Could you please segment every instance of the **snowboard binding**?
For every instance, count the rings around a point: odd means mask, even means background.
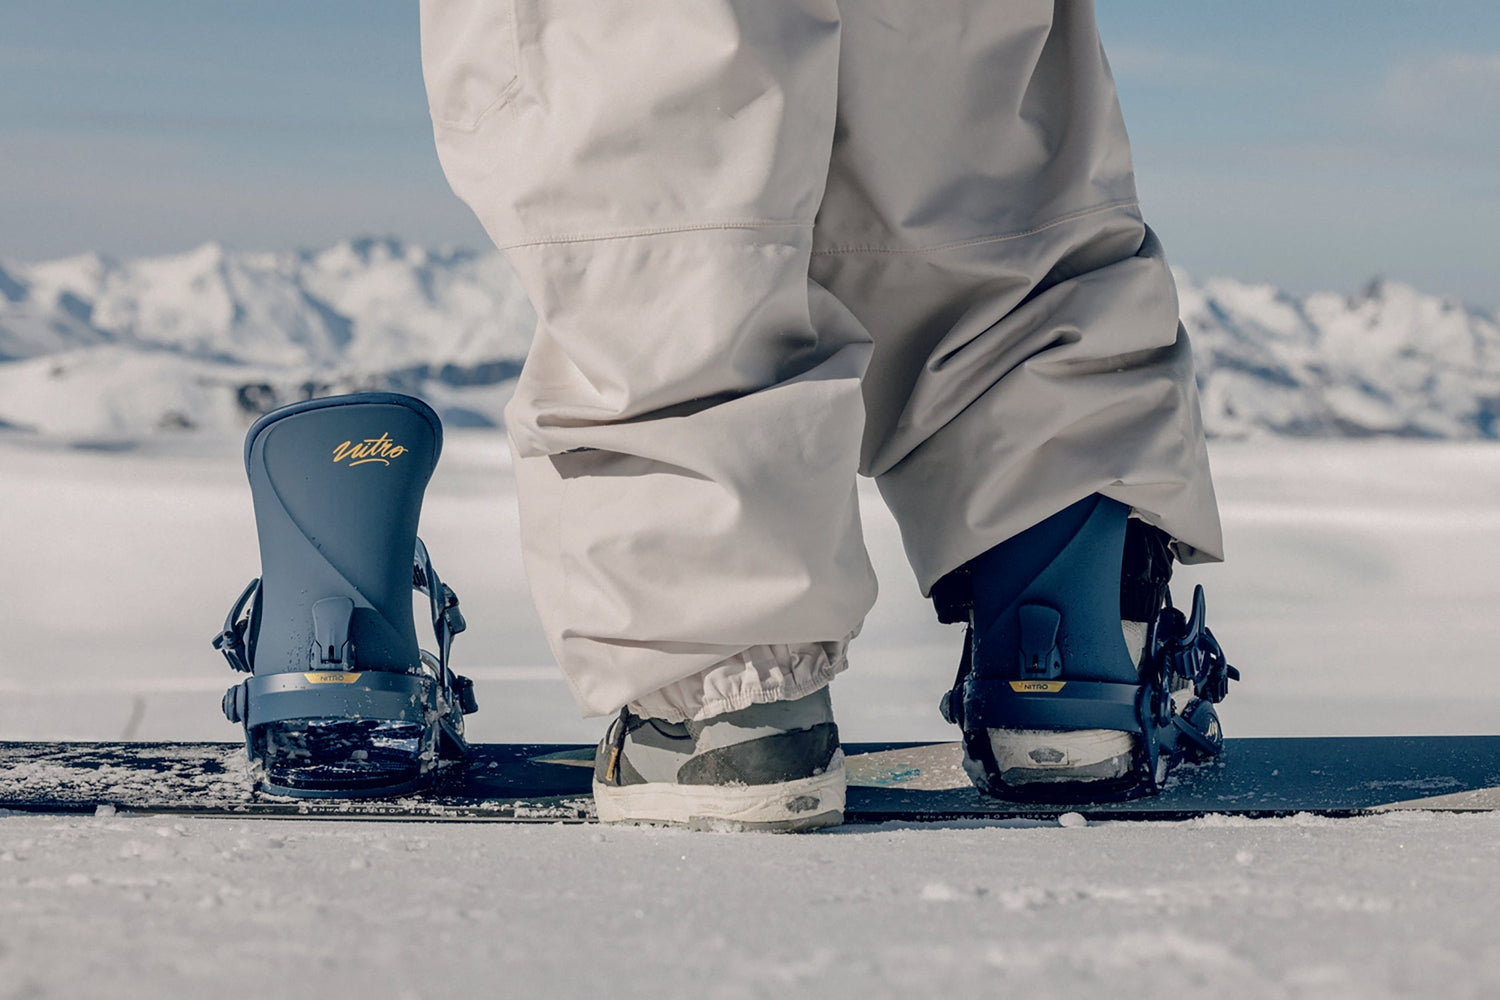
[[[1239,675],[1206,625],[1202,587],[1197,587],[1187,614],[1172,605],[1169,588],[1171,556],[1167,535],[1141,521],[1129,520],[1127,506],[1095,494],[983,554],[941,580],[932,593],[941,621],[967,624],[965,650],[954,686],[939,705],[944,718],[962,728],[966,768],[982,793],[1013,800],[1126,798],[1159,792],[1174,763],[1209,759],[1222,753],[1223,737],[1215,708]],[[1107,747],[1092,758],[1080,750],[1080,764],[1070,759],[1069,739],[1079,746]],[[1139,654],[1132,651],[1125,637],[1133,628],[1141,640]]]
[[[279,408],[258,419],[246,436],[245,459],[257,523],[262,574],[242,591],[213,642],[232,668],[252,675],[227,691],[222,705],[227,719],[244,725],[247,753],[258,769],[260,788],[280,794],[314,797],[394,795],[421,788],[435,778],[439,759],[464,757],[463,715],[477,710],[471,682],[449,669],[452,639],[466,628],[455,594],[438,576],[416,531],[423,494],[442,449],[440,418],[421,400],[392,393],[362,393],[316,399]],[[437,652],[419,650],[412,608],[413,589],[427,595]]]

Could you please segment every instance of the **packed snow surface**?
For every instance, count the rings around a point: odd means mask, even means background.
[[[1494,884],[1500,876],[1500,815],[1416,814],[1337,821],[1314,819],[1060,826],[958,824],[848,828],[810,836],[745,836],[579,826],[446,825],[12,816],[0,820],[0,997],[432,998],[479,997],[1070,997],[1377,998],[1393,996],[1486,997],[1500,991]]]
[[[181,820],[124,816],[0,816],[0,997],[112,997],[797,996],[1323,997],[1492,996],[1500,992],[1500,816],[1415,813],[1358,819],[1202,820],[1186,823],[952,824],[847,828],[807,837],[738,836],[576,826]],[[1495,732],[1500,713],[1493,610],[1500,604],[1500,448],[1487,443],[1219,440],[1212,450],[1231,560],[1223,566],[1179,571],[1178,596],[1204,582],[1211,624],[1245,677],[1223,708],[1230,735]],[[0,431],[0,739],[235,739],[217,704],[233,676],[207,642],[258,561],[237,436],[191,435],[83,447],[36,434]],[[423,512],[422,533],[472,624],[455,649],[458,668],[476,677],[481,708],[470,729],[478,740],[592,741],[601,722],[578,719],[542,640],[520,572],[512,471],[498,433],[453,432]],[[951,738],[935,706],[957,663],[959,631],[937,625],[904,566],[894,525],[869,484],[862,484],[868,540],[884,591],[833,694],[846,740]]]

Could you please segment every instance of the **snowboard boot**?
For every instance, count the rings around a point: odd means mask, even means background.
[[[246,436],[245,459],[257,525],[262,574],[241,592],[214,643],[233,668],[252,675],[226,692],[223,705],[228,720],[243,724],[247,749],[262,788],[279,794],[320,797],[400,794],[423,786],[434,777],[440,756],[463,756],[463,714],[476,710],[471,683],[448,668],[451,639],[465,628],[456,594],[440,581],[416,532],[423,494],[442,447],[438,415],[418,399],[390,393],[364,393],[311,400],[277,409],[258,420]],[[427,595],[438,653],[419,650],[412,608],[413,588]]]
[[[845,770],[827,688],[794,701],[759,704],[701,721],[671,723],[635,715],[624,708],[603,739],[595,756],[594,797],[601,822],[673,825],[697,829],[789,832],[841,824],[845,799]]]
[[[991,549],[943,579],[932,592],[942,621],[962,621],[969,627],[956,685],[941,701],[944,717],[962,728],[966,769],[980,791],[1002,798],[1097,799],[1159,792],[1173,763],[1216,756],[1223,748],[1215,706],[1238,675],[1205,625],[1202,587],[1198,587],[1188,616],[1172,606],[1168,587],[1172,560],[1168,536],[1144,522],[1129,519],[1127,506],[1095,494]]]

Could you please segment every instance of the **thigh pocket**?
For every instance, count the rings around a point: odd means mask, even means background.
[[[420,23],[422,66],[432,120],[438,125],[467,130],[475,128],[486,116],[507,104],[519,85],[519,63],[514,0],[421,0]]]

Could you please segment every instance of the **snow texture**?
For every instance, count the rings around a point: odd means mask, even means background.
[[[418,393],[435,405],[449,426],[498,426],[529,342],[535,317],[508,265],[495,252],[434,251],[388,239],[361,238],[315,252],[237,253],[211,243],[179,255],[113,261],[94,254],[37,263],[0,263],[0,423],[78,439],[107,439],[189,431],[237,432],[274,405],[327,392],[382,388]],[[1279,435],[1492,439],[1500,436],[1500,326],[1494,315],[1379,279],[1352,297],[1323,292],[1299,298],[1269,286],[1177,273],[1182,313],[1196,351],[1207,429],[1216,438]]]
[[[1418,814],[1346,820],[1199,821],[1177,824],[959,824],[849,828],[806,837],[726,835],[576,826],[368,824],[11,816],[0,820],[0,997],[453,997],[457,996],[842,997],[1282,997],[1493,996],[1500,987],[1494,884],[1500,873],[1500,815]]]

